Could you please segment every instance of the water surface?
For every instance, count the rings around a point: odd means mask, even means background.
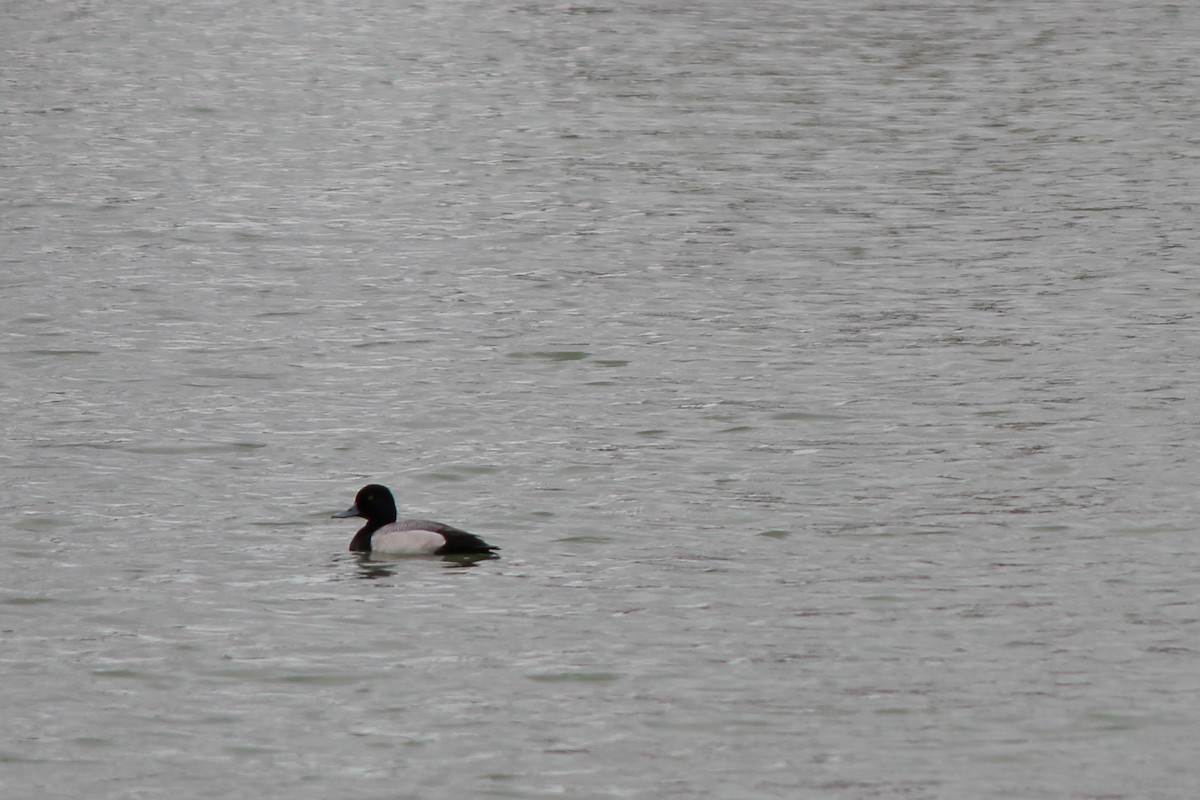
[[[1174,798],[1195,797],[1198,694],[1195,446],[1197,426],[1196,140],[1200,22],[1186,6],[1143,3],[665,3],[212,3],[9,4],[3,41],[3,391],[0,788],[5,797],[229,797]],[[426,559],[367,560],[344,552],[355,527],[328,517],[374,481],[393,485],[407,511],[473,529],[503,548],[503,559],[468,565]]]

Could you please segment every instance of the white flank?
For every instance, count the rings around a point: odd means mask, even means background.
[[[407,530],[390,530],[388,525],[372,535],[371,547],[373,552],[401,555],[411,555],[432,554],[445,544],[445,538],[440,534],[433,532],[419,529]]]

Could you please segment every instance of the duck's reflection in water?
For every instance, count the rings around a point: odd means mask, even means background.
[[[496,560],[500,557],[490,554],[460,554],[441,556],[382,557],[368,553],[347,554],[337,559],[334,564],[350,559],[354,560],[355,570],[352,576],[359,579],[374,580],[395,577],[399,565],[416,561],[440,561],[442,567],[449,569],[459,569],[475,567],[482,561]]]

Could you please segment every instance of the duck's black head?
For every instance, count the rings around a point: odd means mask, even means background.
[[[362,488],[357,494],[353,505],[345,511],[334,514],[333,518],[364,517],[376,527],[396,522],[397,514],[395,502],[392,494],[387,487],[375,483]]]

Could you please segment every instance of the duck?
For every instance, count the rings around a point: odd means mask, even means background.
[[[419,519],[397,520],[397,510],[393,494],[387,487],[377,484],[370,484],[359,490],[352,506],[343,511],[333,514],[331,518],[364,517],[368,522],[356,533],[349,546],[349,552],[401,555],[453,555],[474,554],[491,556],[499,548],[489,544],[476,535],[443,523]]]

